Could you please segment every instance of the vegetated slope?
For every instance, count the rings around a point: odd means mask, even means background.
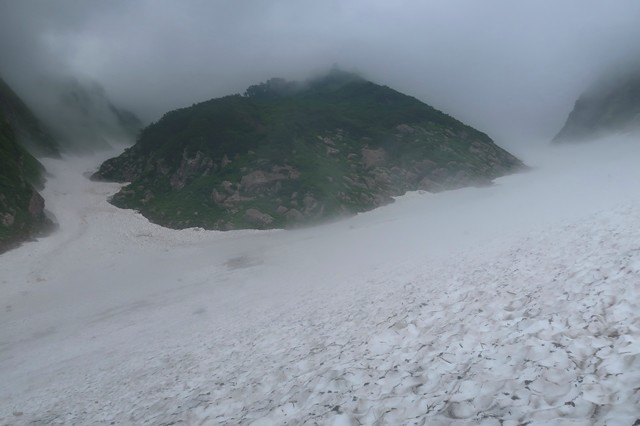
[[[31,152],[37,155],[52,156],[59,156],[59,150],[58,144],[48,128],[39,120],[5,81],[0,77],[0,111],[8,122],[13,130],[17,141],[24,146]]]
[[[211,100],[167,113],[161,120],[144,129],[136,144],[118,157],[105,162],[93,177],[130,183],[112,198],[112,203],[120,207],[137,209],[150,220],[169,227],[181,228],[197,226],[213,229],[264,228],[285,227],[368,210],[392,201],[392,197],[413,190],[437,191],[465,186],[486,184],[496,177],[514,172],[524,166],[520,161],[498,146],[486,135],[415,99],[352,74],[334,70],[323,77],[300,83],[275,79],[249,88],[244,96],[236,95]]]
[[[4,115],[4,111],[0,110],[0,253],[21,241],[44,231],[51,223],[46,217],[44,211],[44,201],[33,185],[42,185],[42,174],[44,170],[41,164],[18,143],[15,132]]]
[[[553,142],[563,142],[593,139],[610,133],[640,130],[640,70],[615,77],[599,82],[579,97],[564,126],[555,138]]]

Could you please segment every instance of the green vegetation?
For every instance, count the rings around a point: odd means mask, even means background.
[[[50,224],[43,211],[44,202],[33,186],[42,185],[42,174],[44,170],[40,163],[23,148],[18,144],[13,130],[0,110],[0,253],[20,241],[35,235],[47,228]]]
[[[301,83],[275,79],[248,88],[244,96],[236,95],[215,99],[167,113],[162,119],[144,129],[135,145],[116,158],[106,161],[96,174],[97,178],[131,183],[113,197],[112,203],[120,207],[137,209],[152,221],[175,228],[195,226],[217,229],[286,227],[372,209],[409,190],[423,189],[434,191],[475,184],[486,184],[496,177],[519,170],[523,163],[494,144],[488,136],[413,98],[345,72],[333,71],[326,76]]]

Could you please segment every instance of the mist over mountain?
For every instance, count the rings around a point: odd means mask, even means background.
[[[3,119],[7,121],[14,133],[15,139],[33,153],[37,155],[54,156],[59,155],[59,144],[52,134],[50,129],[39,120],[22,100],[4,80],[0,77],[0,110],[3,115]]]
[[[115,105],[132,110],[146,122],[156,121],[167,111],[244,90],[251,84],[276,76],[299,81],[335,62],[345,69],[363,72],[367,78],[410,94],[492,135],[500,143],[514,144],[551,139],[559,130],[578,95],[611,64],[640,56],[640,25],[640,2],[629,0],[606,2],[591,0],[570,0],[555,2],[493,0],[488,3],[466,0],[451,2],[391,2],[360,0],[294,1],[290,0],[233,2],[227,1],[115,0],[103,3],[62,0],[54,2],[45,0],[13,1],[0,1],[0,73],[34,110],[40,76],[61,75],[83,76],[101,84]]]
[[[104,88],[98,83],[91,80],[68,76],[62,77],[50,77],[41,78],[39,87],[40,93],[34,97],[34,108],[47,123],[60,142],[61,149],[77,152],[88,152],[107,149],[113,144],[125,146],[134,142],[139,131],[142,127],[142,123],[136,114],[115,105],[110,99]]]
[[[0,0],[0,127],[0,425],[105,424],[337,425],[640,425],[640,166],[639,124],[640,0],[458,0],[454,1],[324,0]]]
[[[487,185],[494,178],[520,170],[524,166],[519,160],[494,144],[488,136],[417,100],[385,86],[377,85],[355,74],[334,69],[326,75],[301,83],[275,79],[248,88],[244,96],[228,96],[167,113],[160,121],[144,129],[136,145],[101,166],[95,177],[131,183],[112,198],[116,206],[137,209],[152,221],[175,228],[199,226],[216,229],[289,227],[369,210],[391,202],[393,197],[412,190],[438,191],[472,185]]]
[[[45,201],[36,190],[44,185],[46,170],[35,157],[58,157],[62,154],[91,152],[97,150],[103,150],[132,143],[141,127],[141,122],[133,113],[116,107],[109,101],[103,88],[96,83],[82,83],[76,78],[66,78],[61,80],[43,79],[36,100],[37,112],[33,111],[4,79],[0,79],[0,122],[1,126],[0,171],[0,252],[51,228],[51,220],[45,215]]]
[[[614,133],[626,133],[640,131],[640,68],[632,68],[616,73],[610,74],[596,82],[578,98],[562,129],[554,138],[554,142],[570,142],[590,140],[605,136]]]

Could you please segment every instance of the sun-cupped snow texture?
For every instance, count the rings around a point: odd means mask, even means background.
[[[42,195],[61,226],[57,233],[0,255],[0,424],[353,424],[545,424],[634,424],[640,417],[640,203],[637,160],[640,150],[635,143],[608,143],[554,148],[542,155],[523,155],[533,171],[501,179],[492,187],[435,194],[410,193],[389,206],[336,223],[293,231],[212,232],[195,229],[177,231],[158,227],[132,211],[118,210],[105,200],[119,185],[86,180],[82,174],[100,162],[95,158],[49,159],[45,165],[52,175]]]

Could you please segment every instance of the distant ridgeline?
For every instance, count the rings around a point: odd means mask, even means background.
[[[142,127],[140,119],[130,111],[116,106],[112,103],[103,87],[94,81],[81,81],[71,77],[67,78],[52,79],[47,82],[51,98],[48,106],[56,111],[47,111],[46,115],[58,137],[67,149],[75,151],[91,151],[109,148],[112,142],[126,142],[133,143]]]
[[[0,253],[22,241],[41,234],[53,225],[44,212],[44,201],[37,191],[44,183],[44,167],[33,157],[59,157],[62,152],[70,150],[83,151],[105,148],[109,141],[133,140],[142,125],[135,115],[114,106],[107,98],[103,89],[97,84],[82,85],[72,77],[59,82],[43,85],[37,97],[42,101],[41,110],[49,120],[44,124],[4,80],[0,79]]]
[[[57,141],[50,131],[32,112],[4,80],[0,78],[0,112],[12,129],[15,137],[19,143],[27,148],[36,155],[49,156],[59,156],[59,147]]]
[[[43,177],[44,167],[26,150],[25,146],[42,155],[58,155],[57,143],[42,124],[3,80],[0,79],[0,253],[24,240],[37,235],[49,229],[51,223],[44,213],[44,201],[35,187],[41,187],[44,181]]]
[[[627,73],[603,80],[593,86],[579,97],[564,126],[555,138],[553,142],[567,142],[594,139],[612,133],[624,133],[640,130],[640,70],[633,73]]]
[[[198,226],[210,229],[268,228],[289,227],[368,210],[391,202],[393,197],[411,190],[436,191],[490,183],[493,178],[520,170],[524,166],[518,159],[494,144],[488,136],[413,98],[349,73],[334,70],[327,75],[301,83],[275,79],[248,88],[244,96],[236,95],[211,100],[170,112],[143,130],[136,144],[121,155],[104,162],[93,178],[131,183],[110,199],[115,206],[136,209],[152,221],[165,226],[179,228]]]

